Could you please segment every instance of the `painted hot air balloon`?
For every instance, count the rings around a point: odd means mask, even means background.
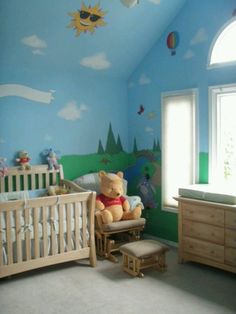
[[[176,54],[176,51],[175,50],[179,44],[179,35],[177,31],[172,31],[174,32],[170,32],[167,37],[166,44],[167,42],[167,47],[171,50],[171,54],[172,56]]]

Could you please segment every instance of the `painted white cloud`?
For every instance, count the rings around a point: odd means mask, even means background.
[[[153,128],[147,126],[145,129],[146,132],[149,133],[153,133],[154,132]]]
[[[142,85],[146,85],[151,83],[150,77],[149,79],[145,74],[142,74],[139,79],[139,84]]]
[[[26,37],[22,38],[21,42],[26,45],[33,48],[40,49],[46,48],[47,46],[46,42],[38,37],[37,35],[33,35]]]
[[[196,45],[201,43],[207,40],[207,34],[204,28],[200,28],[192,39],[191,38],[190,45]]]
[[[43,49],[45,49],[47,46],[46,42],[38,37],[37,35],[32,35],[27,37],[22,38],[21,42],[27,46],[28,46],[35,49],[32,50],[32,53],[35,55],[45,55],[45,53]]]
[[[80,64],[83,66],[91,68],[95,70],[103,70],[109,68],[111,65],[110,61],[107,58],[105,53],[103,52],[90,56],[86,57],[82,59],[81,58]]]
[[[190,49],[188,49],[184,55],[184,59],[190,59],[194,57],[194,52]]]
[[[53,139],[53,137],[51,135],[47,134],[44,136],[44,140],[47,141],[52,141]]]
[[[32,50],[32,53],[36,55],[45,55],[45,52],[44,51],[39,49],[34,49],[36,50]]]
[[[69,120],[74,121],[80,119],[81,117],[82,112],[88,110],[88,108],[86,105],[82,104],[79,106],[77,105],[75,101],[72,101],[68,103],[58,112],[58,116],[66,120]]]
[[[159,5],[161,1],[162,0],[147,0],[150,2],[156,5]]]

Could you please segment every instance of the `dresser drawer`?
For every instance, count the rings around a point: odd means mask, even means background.
[[[226,248],[225,251],[225,264],[232,265],[232,266],[236,266],[236,249],[230,248]]]
[[[203,242],[203,241],[185,237],[183,240],[183,252],[184,252],[207,258],[218,262],[223,263],[224,261],[224,247],[219,245],[207,242]]]
[[[230,227],[231,228],[236,229],[236,209],[235,211],[231,211],[227,210],[225,213],[225,223],[226,227]]]
[[[222,227],[218,227],[209,225],[203,223],[195,222],[188,220],[183,220],[183,236],[191,237],[203,240],[206,240],[210,242],[222,245],[224,244],[224,230]]]
[[[225,245],[228,247],[236,248],[236,230],[229,229],[225,229]]]
[[[182,207],[183,218],[192,220],[200,222],[203,222],[219,226],[224,226],[224,210],[218,208],[202,206],[203,205],[188,204],[184,204],[183,202]]]

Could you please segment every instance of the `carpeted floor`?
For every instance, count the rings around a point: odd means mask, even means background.
[[[170,314],[223,314],[236,313],[236,275],[209,267],[192,263],[182,264],[177,264],[177,250],[173,247],[167,255],[168,270],[164,274],[153,270],[145,270],[145,278],[133,278],[121,270],[121,256],[120,263],[114,264],[108,261],[99,260],[96,268],[89,267],[85,261],[78,264],[72,263],[37,270],[0,280],[0,314],[35,314],[39,313],[54,314],[110,313],[119,314],[127,313]]]

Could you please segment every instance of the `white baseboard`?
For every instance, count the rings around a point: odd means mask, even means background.
[[[164,243],[170,246],[178,248],[178,243],[176,242],[164,239],[154,236],[147,234],[143,234],[143,237],[147,239],[151,239],[159,241]]]

